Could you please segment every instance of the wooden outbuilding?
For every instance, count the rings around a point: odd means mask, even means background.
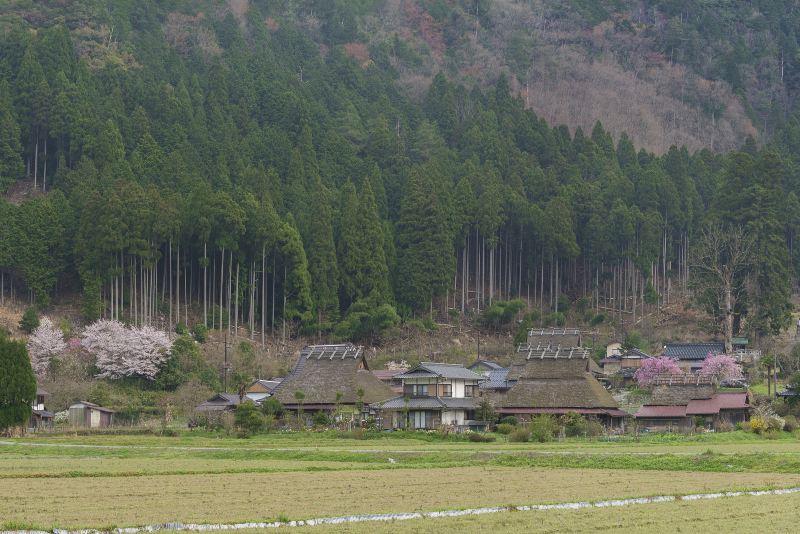
[[[93,428],[103,428],[112,426],[113,420],[114,410],[109,409],[87,401],[79,401],[69,407],[68,415],[69,421],[73,426]]]

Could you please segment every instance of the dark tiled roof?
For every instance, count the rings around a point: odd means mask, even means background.
[[[233,409],[241,403],[241,400],[238,394],[224,393],[219,393],[202,403],[195,408],[196,411],[223,411],[229,409]]]
[[[248,393],[254,386],[259,385],[268,391],[266,392],[271,392],[279,383],[280,385],[280,380],[266,380],[262,379],[256,381],[248,387]]]
[[[44,410],[39,410],[33,409],[32,413],[44,419],[49,419],[54,417],[54,413],[52,411]]]
[[[504,368],[500,364],[491,361],[479,359],[467,368],[474,371],[477,368],[483,367],[492,370],[498,370]]]
[[[705,343],[672,343],[666,344],[663,354],[664,356],[679,360],[704,360],[709,354],[720,354],[724,353],[724,344],[719,342],[709,342]]]
[[[632,348],[631,350],[627,351],[620,356],[622,358],[640,359],[644,359],[651,358],[651,355],[644,352],[637,348]]]
[[[501,368],[496,370],[491,371],[485,380],[480,383],[479,388],[486,390],[506,389],[510,388],[513,383],[508,380],[507,378],[510,368]]]
[[[36,395],[39,396],[48,396],[49,394],[47,391],[42,388],[37,386]]]
[[[459,364],[448,364],[429,362],[423,362],[417,366],[401,374],[395,376],[396,379],[401,379],[416,377],[435,377],[451,379],[478,380],[485,378]]]
[[[477,408],[478,402],[473,398],[426,397],[411,397],[407,399],[403,396],[399,396],[382,402],[374,403],[370,406],[377,408],[388,410],[417,409],[439,410],[446,409],[459,409],[472,410]]]
[[[273,391],[273,396],[286,406],[297,406],[296,391],[304,393],[303,403],[310,405],[333,405],[337,403],[345,405],[355,405],[359,400],[356,392],[360,389],[364,390],[363,403],[368,404],[389,398],[395,395],[394,391],[369,371],[361,351],[353,351],[353,345],[349,344],[350,349],[342,348],[335,351],[329,347],[346,347],[345,345],[331,346],[322,350],[318,345],[312,350],[308,347],[302,351],[293,371]],[[341,393],[343,397],[337,402],[337,393]]]

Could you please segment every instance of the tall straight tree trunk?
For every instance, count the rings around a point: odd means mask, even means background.
[[[35,148],[34,157],[34,190],[37,189],[38,167],[38,163],[39,141],[39,133],[37,128]],[[112,320],[113,318],[113,303],[112,305]]]
[[[220,270],[219,305],[219,328],[221,332],[224,327],[223,316],[223,312],[224,308],[223,305],[224,281],[224,269],[225,249],[226,248],[222,247],[221,254]]]
[[[275,310],[276,276],[277,274],[276,269],[276,265],[275,256],[273,256],[272,282],[271,303],[271,327],[273,338],[275,334]]]
[[[47,166],[47,135],[45,135],[44,142],[44,153],[43,170],[42,191],[46,193],[46,188]]]
[[[240,269],[240,265],[239,261],[237,261],[235,289],[235,294],[234,317],[234,336],[238,338],[239,312],[239,287]]]
[[[231,308],[232,300],[232,276],[233,268],[232,259],[233,255],[232,250],[229,256],[228,282],[227,305],[228,329],[229,336],[231,334],[232,320],[231,314],[232,312]]]
[[[203,324],[207,327],[207,292],[208,288],[207,267],[207,244],[208,243],[204,242],[204,253],[203,276],[203,316],[204,320]]]
[[[168,259],[169,277],[169,303],[170,301],[169,310],[169,327],[170,331],[173,331],[173,302],[174,304],[173,295],[173,287],[172,264],[172,239],[170,238],[169,242],[168,253],[169,261]],[[142,276],[144,282],[144,273]],[[143,290],[145,287],[143,282],[143,284]]]
[[[493,302],[494,294],[494,257],[495,247],[491,247],[489,253],[489,306],[491,306]]]
[[[265,345],[265,333],[266,301],[266,284],[267,280],[266,275],[265,243],[262,247],[262,257],[261,280],[261,343],[263,348]]]

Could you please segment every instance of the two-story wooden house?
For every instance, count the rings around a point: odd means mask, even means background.
[[[433,429],[442,426],[451,426],[458,430],[462,430],[472,426],[483,426],[483,423],[476,422],[474,413],[479,404],[478,395],[478,384],[486,378],[460,365],[425,362],[395,377],[402,382],[403,394],[371,406],[380,416],[382,426],[387,429],[407,428],[412,429]]]

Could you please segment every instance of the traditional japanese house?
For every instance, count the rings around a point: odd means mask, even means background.
[[[668,357],[676,361],[683,371],[689,373],[697,372],[702,366],[705,359],[710,355],[716,355],[725,353],[724,343],[718,342],[706,342],[704,343],[669,343],[665,345],[663,352],[663,356]]]
[[[503,369],[501,365],[495,362],[487,360],[479,359],[476,361],[467,368],[472,371],[485,377],[488,377],[491,372]]]
[[[36,398],[32,405],[32,411],[29,423],[29,428],[33,430],[38,430],[52,427],[54,416],[53,412],[47,410],[45,406],[45,397],[49,395],[49,393],[40,387],[37,387]]]
[[[667,375],[656,379],[650,401],[641,407],[635,415],[637,424],[652,431],[675,431],[692,429],[698,426],[715,430],[720,424],[731,425],[748,420],[750,406],[748,393],[744,391],[740,392],[716,392],[712,381],[708,378],[697,375]]]
[[[462,430],[472,427],[483,427],[486,423],[475,421],[475,411],[478,406],[478,385],[485,378],[461,365],[424,362],[396,377],[402,381],[403,394],[399,396],[373,404],[373,408],[380,414],[382,427],[389,428],[431,429],[449,425],[456,430]]]
[[[617,377],[621,379],[623,383],[628,383],[632,381],[634,373],[641,365],[644,360],[651,358],[648,354],[636,348],[633,348],[615,355],[607,356],[600,361],[600,365],[604,376],[609,377]]]
[[[69,421],[73,426],[95,428],[103,428],[112,426],[113,420],[114,410],[109,409],[87,401],[79,401],[69,407],[68,414]]]
[[[281,379],[277,378],[274,378],[270,380],[259,379],[252,383],[245,391],[245,396],[249,399],[257,403],[259,403],[270,396],[277,385],[280,384]]]
[[[523,420],[542,414],[562,415],[571,412],[595,418],[608,427],[622,427],[627,413],[619,409],[618,405],[609,393],[590,371],[590,350],[578,347],[568,348],[524,345],[519,347],[513,363],[504,379],[498,378],[496,387],[485,388],[494,402],[496,412],[500,415],[513,415]]]
[[[224,393],[218,393],[195,408],[195,412],[217,412],[215,413],[230,411],[234,411],[236,408],[243,400],[238,394]]]
[[[391,398],[395,393],[391,388],[376,377],[369,369],[361,347],[349,343],[333,345],[316,345],[308,346],[301,350],[297,363],[291,373],[273,390],[273,394],[287,410],[297,410],[301,408],[307,413],[318,411],[333,412],[337,410],[357,412],[360,407],[362,416],[368,415],[370,403]]]

